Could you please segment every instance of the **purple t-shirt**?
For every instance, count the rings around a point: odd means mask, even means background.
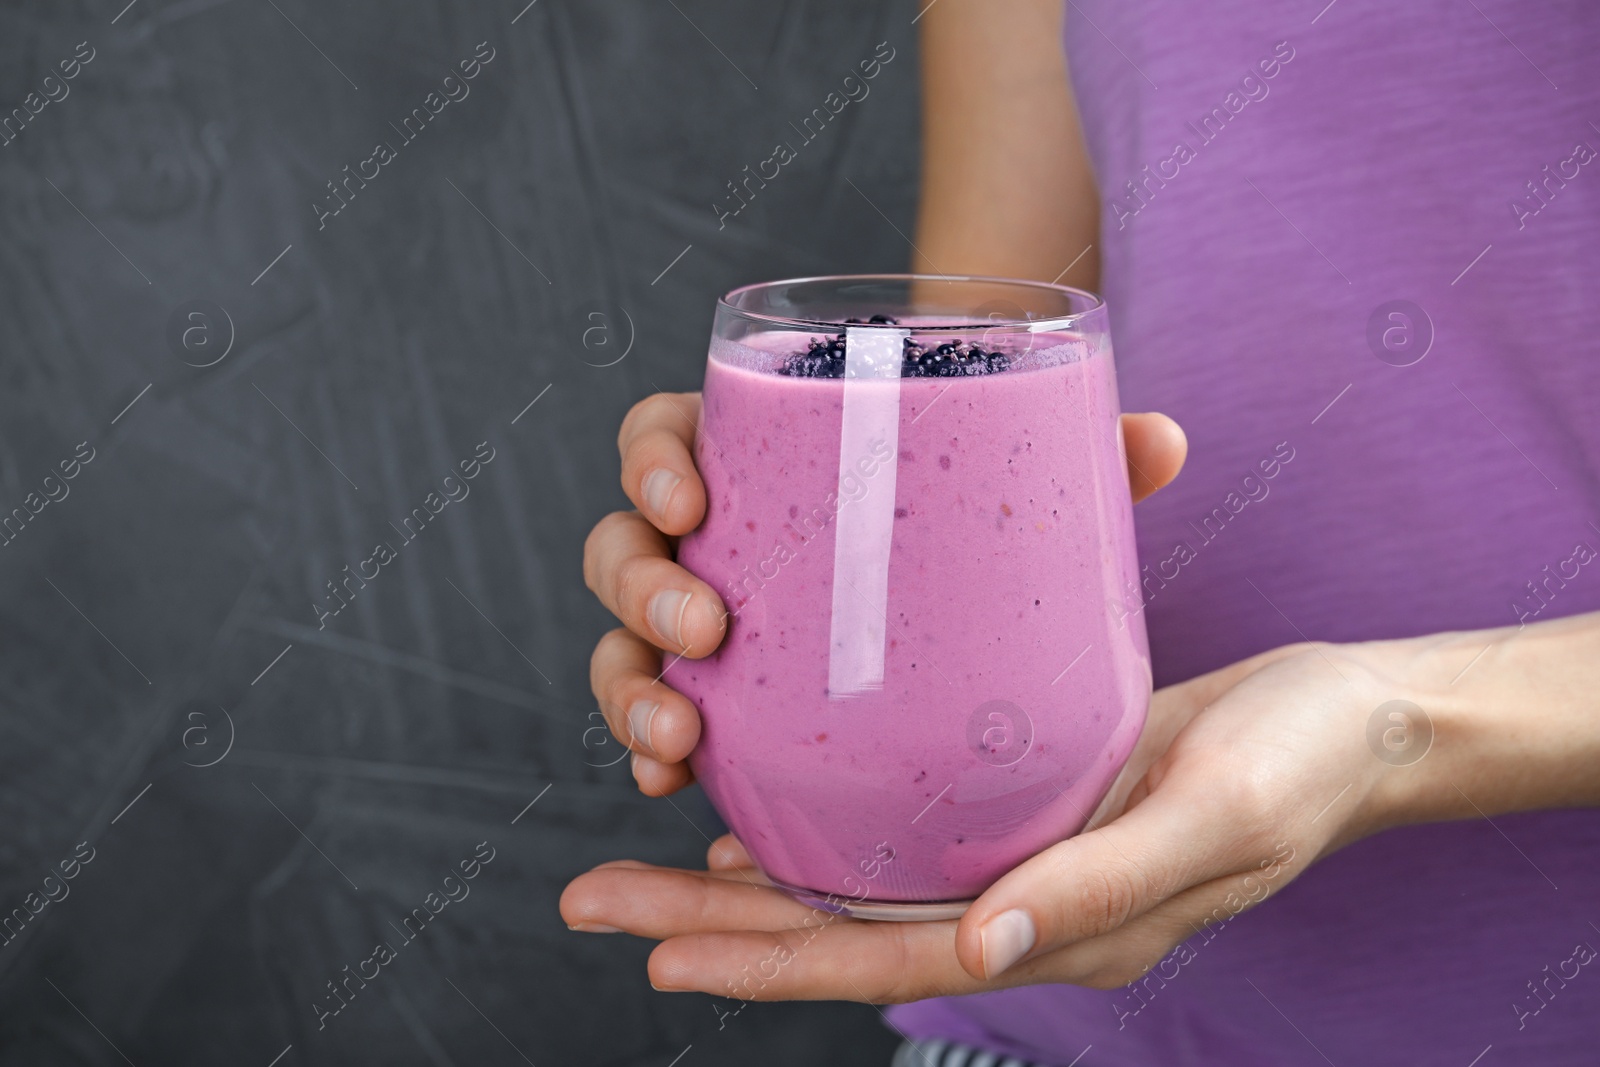
[[[1104,202],[1101,244],[1125,409],[1170,412],[1189,432],[1189,465],[1175,484],[1136,509],[1147,616],[1158,686],[1303,638],[1338,642],[1501,626],[1600,609],[1600,10],[1592,0],[1320,0],[1159,5],[1153,0],[1075,0],[1067,22],[1068,57]],[[898,1007],[891,1018],[912,1036],[943,1036],[1053,1064],[1106,1065],[1438,1065],[1565,1064],[1600,1060],[1600,960],[1582,964],[1600,948],[1600,812],[1565,810],[1390,830],[1327,857],[1258,908],[1189,943],[1193,957],[1136,993],[1049,985]]]

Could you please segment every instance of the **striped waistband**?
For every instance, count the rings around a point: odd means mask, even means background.
[[[1006,1056],[942,1039],[929,1039],[915,1042],[905,1041],[898,1047],[891,1061],[891,1067],[1043,1067],[1041,1065],[1012,1056]]]

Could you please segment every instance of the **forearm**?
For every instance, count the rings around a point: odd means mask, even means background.
[[[1094,289],[1098,280],[1098,200],[1062,50],[1061,0],[943,0],[926,8],[922,18],[923,150],[922,183],[913,264],[922,273],[991,275],[1051,281]]]
[[[1600,612],[1519,627],[1449,634],[1372,645],[1405,697],[1422,708],[1433,731],[1432,744],[1423,758],[1385,773],[1398,821],[1419,822],[1486,816],[1537,809],[1600,806]]]

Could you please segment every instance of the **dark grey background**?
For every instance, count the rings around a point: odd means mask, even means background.
[[[346,1064],[623,1064],[882,1063],[895,1040],[870,1006],[754,1005],[719,1029],[716,1000],[649,990],[643,941],[567,932],[555,904],[568,878],[607,857],[698,864],[714,823],[698,795],[671,804],[641,798],[588,717],[587,653],[609,621],[581,584],[582,537],[602,512],[622,505],[613,436],[629,404],[656,388],[691,389],[699,379],[714,297],[734,284],[802,273],[903,268],[916,188],[915,57],[912,1],[548,0],[481,3],[272,0],[37,0],[0,7],[0,110],[8,114],[83,40],[96,51],[61,101],[47,105],[0,155],[0,515],[10,514],[81,441],[96,457],[0,551],[0,916],[20,907],[81,841],[95,857],[0,953],[0,1060],[8,1064],[246,1064]],[[853,105],[722,230],[711,205],[884,39],[898,54]],[[486,839],[496,853],[472,887],[319,1032],[313,1002]],[[476,81],[319,233],[312,204],[451,71],[485,40],[497,53]],[[483,474],[321,631],[312,599],[381,540],[484,440],[497,451]],[[225,308],[235,338],[225,360],[196,369],[167,341],[168,322],[201,298]],[[217,321],[189,357],[220,353],[230,327]]]

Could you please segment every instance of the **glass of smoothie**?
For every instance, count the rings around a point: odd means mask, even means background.
[[[809,904],[867,919],[953,918],[1008,869],[1082,829],[1131,752],[1146,717],[1151,682],[1106,309],[1096,295],[1059,286],[1001,279],[882,275],[787,280],[734,289],[717,304],[695,452],[709,500],[704,522],[678,544],[678,561],[721,593],[730,613],[724,643],[707,659],[670,658],[665,678],[698,706],[704,729],[689,764],[717,809],[773,884]]]

